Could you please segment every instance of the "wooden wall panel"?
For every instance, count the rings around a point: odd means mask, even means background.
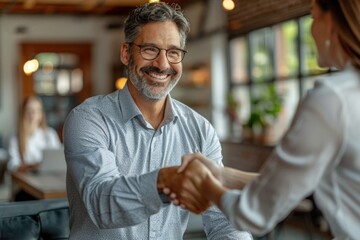
[[[228,25],[230,36],[239,35],[247,33],[253,30],[261,28],[278,23],[291,19],[309,14],[310,10],[310,0],[234,0],[235,4],[235,9],[228,12]]]

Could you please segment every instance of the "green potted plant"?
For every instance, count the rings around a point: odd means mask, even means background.
[[[248,131],[252,141],[259,142],[263,142],[266,131],[276,120],[281,110],[282,106],[282,96],[278,93],[274,84],[271,83],[266,85],[264,84],[259,85],[256,90],[258,90],[251,98],[251,110],[249,119],[245,125],[245,129]]]

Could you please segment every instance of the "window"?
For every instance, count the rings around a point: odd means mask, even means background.
[[[34,93],[41,95],[57,95],[65,96],[73,94],[81,91],[83,87],[83,77],[82,70],[78,68],[78,64],[79,60],[77,55],[73,54],[65,53],[52,53],[40,53],[35,56],[39,63],[39,69],[35,72],[34,77]]]
[[[274,38],[273,32],[271,28],[260,29],[249,34],[250,50],[251,55],[250,59],[250,63],[251,75],[250,77],[252,81],[257,82],[270,81],[273,77],[273,69],[274,64],[273,59],[273,36]]]
[[[327,73],[331,70],[320,68],[317,64],[315,43],[312,38],[310,29],[312,20],[310,16],[302,17],[264,28],[253,31],[245,35],[237,36],[229,40],[230,54],[230,91],[229,93],[236,102],[236,120],[231,123],[245,126],[253,131],[251,135],[258,134],[264,134],[268,129],[270,125],[272,129],[271,138],[267,137],[267,142],[261,142],[267,144],[274,144],[284,134],[290,123],[300,100],[307,90],[311,88],[317,75]]]
[[[233,39],[230,43],[231,53],[230,51],[231,65],[231,78],[233,83],[238,84],[244,83],[248,83],[247,61],[248,55],[247,49],[248,49],[246,40],[243,36],[239,38]]]
[[[275,38],[275,49],[276,75],[280,78],[289,78],[289,77],[293,78],[297,76],[298,72],[299,64],[299,60],[297,52],[298,47],[297,40],[298,32],[297,23],[294,19],[293,21],[286,22],[282,24],[274,26]]]

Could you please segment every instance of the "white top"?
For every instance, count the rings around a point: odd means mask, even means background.
[[[261,234],[272,229],[275,225],[289,214],[303,198],[313,193],[317,205],[322,211],[330,226],[333,236],[337,239],[359,239],[360,233],[360,133],[360,74],[349,65],[344,72],[340,72],[316,82],[314,89],[310,91],[300,105],[289,130],[271,155],[262,169],[260,177],[247,185],[243,191],[233,190],[224,194],[221,200],[221,208],[228,217],[238,228],[250,231],[255,234]]]
[[[59,137],[56,131],[52,128],[48,127],[46,130],[41,129],[37,129],[30,137],[27,144],[27,149],[24,158],[25,163],[29,164],[33,164],[38,163],[42,161],[42,151],[47,148],[61,148],[61,143]],[[21,159],[19,151],[19,146],[17,134],[13,134],[9,141],[9,145],[8,152],[9,156],[8,169],[11,171],[16,171],[21,164]]]

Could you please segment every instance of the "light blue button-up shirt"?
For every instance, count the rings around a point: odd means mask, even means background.
[[[90,98],[72,111],[67,118],[64,128],[64,140],[65,154],[68,168],[67,177],[67,189],[70,208],[70,239],[162,239],[166,240],[182,239],[189,217],[189,212],[173,205],[162,202],[157,190],[157,178],[159,169],[166,166],[172,166],[181,164],[181,156],[188,153],[201,152],[221,165],[221,146],[213,128],[208,121],[182,103],[168,97],[164,120],[158,129],[154,129],[145,119],[134,102],[126,86],[123,90],[114,92],[108,95]],[[210,208],[203,216],[204,229],[210,239],[253,239],[247,232],[236,231],[217,208]]]

